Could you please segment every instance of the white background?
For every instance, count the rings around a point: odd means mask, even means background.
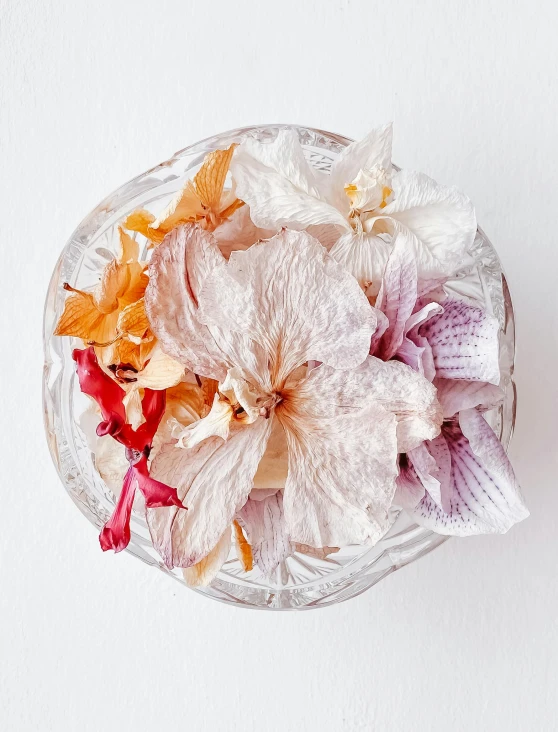
[[[178,1],[152,0],[0,0],[1,40],[0,78],[1,414],[0,471],[0,728],[9,732],[118,732],[162,730],[269,732],[283,731],[544,732],[558,729],[558,586],[557,383],[558,154],[557,12],[554,0],[377,1],[373,0]],[[102,554],[95,533],[64,492],[47,453],[41,414],[41,316],[50,273],[65,241],[79,221],[111,190],[199,138],[247,123],[297,122],[357,137],[390,118],[395,121],[395,162],[464,189],[476,203],[479,221],[498,248],[507,271],[517,313],[519,416],[511,454],[533,515],[505,536],[455,540],[351,602],[316,612],[279,614],[243,611],[205,600],[128,555]]]

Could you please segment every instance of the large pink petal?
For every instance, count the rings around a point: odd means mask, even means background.
[[[418,334],[427,340],[432,351],[436,373],[439,378],[489,382],[497,385],[500,379],[498,334],[499,326],[497,319],[482,310],[462,301],[449,299],[443,302],[444,312],[431,318],[418,328]]]
[[[245,504],[253,485],[253,479],[267,442],[271,428],[271,419],[262,418],[249,425],[233,426],[226,442],[218,437],[209,438],[190,449],[182,449],[170,444],[162,448],[153,462],[151,471],[152,477],[176,488],[179,497],[187,507],[187,511],[172,507],[149,509],[146,515],[154,546],[158,550],[168,567],[188,567],[197,563],[214,548],[240,508]]]
[[[451,474],[447,510],[440,508],[428,494],[412,513],[418,523],[439,533],[461,536],[495,533],[504,533],[514,524],[527,517],[528,513],[510,463],[501,444],[478,410],[472,409],[460,412],[459,421],[448,425],[443,432],[451,457]]]
[[[212,234],[193,224],[188,224],[174,229],[154,251],[149,270],[150,279],[145,295],[145,307],[153,331],[159,340],[163,351],[195,373],[218,380],[224,379],[227,368],[226,360],[206,327],[201,324],[198,317],[198,297],[204,282],[214,269],[225,261]]]
[[[269,576],[283,560],[287,558],[292,552],[292,546],[286,530],[286,526],[283,508],[283,494],[279,492],[262,500],[255,500],[249,499],[240,511],[237,517],[245,531],[247,539],[251,546],[254,561],[264,575]]]

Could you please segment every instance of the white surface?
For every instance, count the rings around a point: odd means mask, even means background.
[[[168,730],[267,732],[285,731],[544,732],[557,729],[558,634],[557,337],[557,84],[556,3],[550,1],[472,0],[429,2],[346,0],[251,2],[0,0],[0,181],[2,280],[0,591],[0,729],[7,732]],[[396,123],[395,161],[463,188],[476,202],[479,220],[501,253],[514,296],[520,349],[517,361],[519,419],[511,453],[533,516],[505,536],[455,540],[356,599],[327,610],[285,614],[242,611],[202,599],[128,555],[101,554],[94,531],[65,495],[50,460],[43,435],[40,402],[42,309],[48,279],[60,250],[75,225],[107,192],[195,140],[245,123],[283,121],[317,126],[356,137],[389,118]]]

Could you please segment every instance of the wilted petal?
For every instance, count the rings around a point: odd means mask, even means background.
[[[192,448],[201,442],[211,437],[218,437],[224,440],[228,439],[232,418],[233,420],[233,411],[229,402],[223,399],[216,393],[211,410],[206,416],[198,421],[191,424],[182,431],[178,437],[178,447],[186,449]]]
[[[224,351],[228,349],[230,359],[258,379],[262,380],[261,371],[254,373],[254,363],[247,362],[247,356],[238,350],[234,353],[230,350],[235,341],[222,335],[239,333],[258,344],[263,353],[264,370],[271,372],[271,382],[279,387],[297,367],[311,360],[321,361],[341,370],[353,368],[365,359],[370,347],[370,340],[376,326],[375,312],[354,280],[332,259],[318,242],[306,233],[285,230],[269,240],[242,252],[236,252],[231,255],[228,265],[221,267],[207,279],[200,295],[200,316],[219,340],[219,346]],[[255,350],[253,346],[246,354],[254,356]],[[267,389],[271,385],[262,381],[261,385]]]
[[[116,335],[116,324],[117,316],[112,318],[107,328],[104,315],[98,309],[92,294],[73,290],[64,303],[64,310],[57,324],[54,334],[60,336],[64,335],[77,337],[86,340],[99,340],[99,337],[103,339],[108,336],[109,341]]]
[[[93,347],[85,349],[75,349],[72,354],[77,366],[77,373],[81,391],[94,399],[100,407],[103,420],[97,427],[97,434],[100,435],[119,432],[126,420],[126,416],[123,401],[125,394],[124,390],[109,376],[99,366]]]
[[[400,346],[407,331],[407,323],[414,309],[417,298],[417,272],[416,263],[412,251],[408,246],[408,237],[398,234],[393,242],[391,254],[386,265],[382,281],[381,302],[377,302],[376,306],[382,310],[388,319],[389,326],[382,339],[377,354],[381,358],[388,360],[394,356]]]
[[[412,464],[405,453],[399,456],[399,472],[396,481],[396,488],[393,500],[394,504],[408,511],[412,511],[418,505],[425,495],[425,489]]]
[[[124,478],[130,466],[128,461],[125,456],[125,449],[123,445],[113,439],[109,434],[105,436],[96,438],[95,451],[94,456],[95,466],[100,476],[105,484],[112,492],[116,497],[120,494]]]
[[[441,487],[441,482],[437,479],[438,467],[436,460],[430,452],[427,446],[428,443],[423,443],[408,452],[408,458],[412,465],[422,485],[436,503],[441,506],[442,502]],[[440,439],[439,435],[436,439]]]
[[[195,188],[201,202],[204,207],[215,211],[219,208],[225,182],[229,167],[236,145],[232,144],[227,150],[216,150],[206,155],[204,162],[201,168],[194,178],[194,182]]]
[[[220,250],[227,260],[232,252],[239,250],[245,250],[260,240],[272,237],[276,233],[275,230],[258,228],[251,219],[249,207],[246,204],[236,211],[231,217],[216,228],[214,234]]]
[[[468,264],[473,263],[468,252],[473,242],[476,231],[476,218],[471,201],[454,187],[441,186],[424,174],[415,172],[402,170],[394,174],[392,179],[393,199],[381,212],[381,216],[388,227],[392,225],[385,218],[392,219],[396,224],[394,231],[398,230],[397,224],[411,231],[414,235],[413,249],[417,260],[419,275],[422,279],[450,276]]]
[[[264,500],[256,501],[249,499],[238,514],[238,519],[245,531],[251,546],[254,561],[265,576],[269,576],[285,558],[292,553],[291,543],[287,533],[283,508],[283,495],[280,492]]]
[[[339,547],[326,547],[316,548],[304,544],[296,543],[294,545],[294,551],[310,556],[317,559],[325,560],[330,554],[334,554],[339,551]]]
[[[449,299],[443,302],[443,313],[432,317],[418,328],[418,334],[426,339],[432,351],[436,373],[439,378],[489,382],[497,385],[500,379],[498,334],[499,326],[497,319],[481,309],[459,300]]]
[[[216,436],[205,440],[190,450],[179,449],[172,444],[165,446],[152,463],[152,477],[176,488],[179,497],[190,510],[184,511],[175,508],[147,510],[147,519],[154,545],[168,566],[189,567],[198,562],[211,551],[240,508],[245,503],[252,488],[254,475],[266,445],[272,421],[261,419],[250,425],[232,426],[227,442]]]
[[[452,423],[444,427],[443,433],[451,456],[451,482],[449,487],[448,508],[444,512],[427,494],[413,514],[418,523],[439,533],[460,536],[494,533],[504,533],[514,524],[528,516],[517,481],[503,447],[490,427],[479,412],[473,409],[460,412],[459,423]]]
[[[187,585],[192,587],[208,586],[220,570],[225,561],[227,561],[230,552],[231,542],[231,529],[227,528],[215,546],[209,553],[209,554],[193,566],[183,569],[183,576]]]
[[[126,422],[131,426],[133,430],[137,430],[144,421],[141,395],[139,390],[134,383],[123,399],[123,403],[126,411]]]
[[[253,568],[253,558],[252,549],[245,537],[242,528],[236,519],[233,524],[237,554],[239,560],[245,572],[250,572]]]
[[[284,507],[287,530],[292,541],[317,547],[375,543],[389,527],[388,510],[391,504],[395,488],[397,444],[395,416],[377,404],[370,403],[362,409],[321,419],[310,417],[303,402],[294,404],[290,399],[283,409],[278,409],[278,415],[285,429],[289,448],[289,472],[284,492]]]
[[[331,190],[338,192],[337,204],[344,210],[343,205],[348,208],[346,202],[342,200],[341,195],[345,186],[351,182],[361,170],[367,171],[377,166],[386,170],[391,167],[392,136],[392,125],[390,123],[381,127],[374,129],[361,140],[350,144],[341,151],[333,164],[330,177],[331,181]]]
[[[501,388],[489,383],[478,381],[469,381],[437,378],[433,381],[437,391],[438,399],[442,407],[445,418],[449,418],[461,411],[481,406],[485,408],[490,409],[498,405],[503,400],[503,392]]]
[[[146,388],[157,390],[166,389],[177,385],[181,380],[184,375],[184,367],[181,363],[167,355],[159,346],[156,346],[152,353],[149,361],[145,367],[137,376],[137,387]]]
[[[404,364],[396,361],[384,362],[374,357],[368,357],[366,361],[353,371],[343,372],[323,365],[311,371],[306,379],[291,392],[287,391],[285,395],[302,413],[318,419],[331,417],[338,414],[353,414],[372,401],[397,416],[398,453],[408,452],[425,440],[434,438],[439,432],[442,419],[442,412],[437,400],[435,387],[423,377]]]
[[[135,482],[132,469],[131,467],[126,474],[122,488],[114,511],[111,517],[104,526],[99,536],[99,541],[103,551],[112,550],[117,553],[125,549],[129,543],[131,538],[130,527],[130,522],[135,491]]]
[[[124,308],[120,313],[118,318],[117,327],[119,333],[125,334],[139,338],[144,337],[149,328],[149,322],[145,311],[144,298],[140,299]]]
[[[363,289],[367,290],[367,294],[375,295],[379,292],[382,276],[391,251],[391,242],[388,238],[370,233],[357,233],[352,230],[343,234],[331,249],[330,254],[344,269],[355,277]]]
[[[276,139],[270,143],[261,143],[251,139],[245,139],[235,152],[231,165],[231,171],[238,196],[250,206],[251,218],[258,227],[275,230],[285,227],[300,230],[312,225],[336,224],[347,230],[348,224],[344,216],[333,206],[322,200],[316,178],[306,162],[295,130],[280,130]]]
[[[251,494],[251,498],[256,494],[255,500],[258,500],[258,495],[265,498],[265,490],[271,490],[273,495],[278,490],[284,488],[286,482],[288,471],[288,449],[285,431],[279,420],[275,419],[273,421],[270,435],[265,452],[259,464],[258,469],[254,478],[254,489]]]
[[[145,294],[145,306],[152,329],[165,352],[195,373],[221,381],[225,378],[227,369],[223,357],[206,327],[200,324],[198,317],[198,298],[200,290],[207,277],[223,260],[213,236],[196,226],[188,225],[173,230],[166,240],[155,250],[150,266],[150,282]]]

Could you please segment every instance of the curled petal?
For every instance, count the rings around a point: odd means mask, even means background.
[[[144,299],[140,298],[139,300],[127,306],[119,314],[117,325],[117,330],[121,333],[140,338],[144,337],[149,328],[149,322],[145,312]]]
[[[417,522],[442,534],[465,536],[477,534],[504,533],[514,524],[528,516],[519,487],[503,447],[490,427],[476,409],[470,409],[459,413],[459,422],[448,423],[443,432],[451,458],[451,479],[448,489],[446,511],[439,507],[428,494],[418,505],[413,514]]]
[[[122,427],[126,420],[125,410],[123,405],[124,391],[113,379],[100,368],[93,346],[86,349],[75,349],[72,354],[77,366],[77,373],[80,386],[82,392],[92,397],[99,405],[104,422],[100,423],[97,433],[106,433],[116,434]]]
[[[197,563],[210,552],[224,532],[231,524],[235,515],[247,499],[253,485],[253,478],[269,437],[270,420],[261,419],[250,425],[232,426],[228,441],[213,436],[188,450],[178,449],[172,444],[164,446],[153,461],[151,473],[154,478],[177,488],[178,496],[188,507],[188,512],[173,508],[153,509],[147,510],[147,519],[153,542],[168,567],[189,567]]]
[[[399,456],[399,472],[396,481],[396,488],[393,501],[394,504],[408,511],[412,511],[418,505],[425,495],[425,488],[412,464],[405,453]]]
[[[198,421],[191,424],[184,429],[179,436],[178,441],[178,446],[185,449],[192,448],[201,442],[211,437],[218,437],[224,440],[228,439],[231,423],[233,419],[233,411],[229,402],[221,398],[217,393],[214,398],[214,403],[208,415]]]
[[[220,204],[224,186],[229,167],[236,145],[232,144],[227,150],[216,150],[206,155],[204,162],[201,168],[194,178],[194,183],[196,191],[203,206],[208,209],[217,210]]]
[[[99,340],[107,335],[105,317],[98,309],[92,294],[79,291],[72,291],[65,301],[64,310],[57,324],[54,334],[60,336],[64,335],[73,336],[87,340]],[[108,330],[109,341],[115,334],[116,318],[113,318]]]
[[[215,577],[228,557],[230,552],[231,542],[231,529],[227,528],[213,549],[209,552],[207,556],[194,565],[183,569],[183,576],[185,581],[188,586],[193,587],[208,586]]]
[[[252,549],[253,558],[255,563],[265,576],[271,575],[278,565],[292,553],[291,543],[287,534],[283,506],[282,493],[278,493],[260,501],[249,499],[238,514],[238,520],[245,530]]]
[[[447,299],[443,304],[444,312],[431,318],[418,328],[418,335],[427,340],[432,352],[436,373],[439,378],[489,382],[497,385],[500,379],[498,334],[499,326],[497,319],[479,308],[462,301]]]
[[[132,466],[133,475],[138,487],[142,493],[145,499],[145,504],[147,508],[152,508],[174,506],[181,508],[186,508],[178,497],[176,489],[150,477],[147,465],[147,457],[143,454],[139,461]]]
[[[176,386],[181,380],[184,375],[184,366],[179,362],[164,353],[160,347],[156,345],[147,364],[137,377],[137,386],[143,388],[147,388],[155,390],[161,390]]]
[[[391,242],[390,237],[380,236],[373,233],[356,233],[351,230],[343,234],[337,241],[330,251],[331,256],[348,272],[352,274],[369,295],[376,295],[379,291],[384,270],[391,251]]]

